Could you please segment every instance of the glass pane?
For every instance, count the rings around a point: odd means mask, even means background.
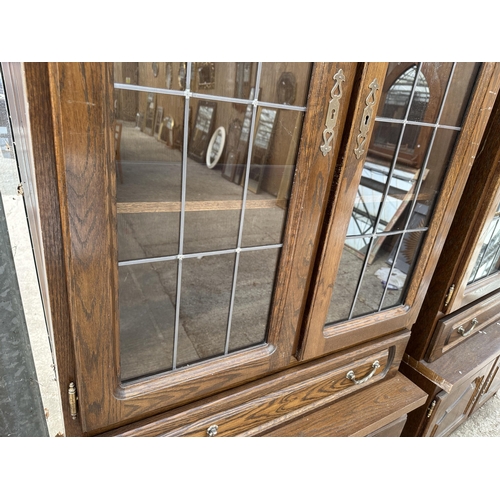
[[[134,265],[119,267],[119,291],[121,373],[122,380],[127,380],[168,370],[172,367],[172,358],[174,334],[177,261],[168,261],[159,263]]]
[[[390,308],[403,303],[410,277],[417,259],[419,251],[424,239],[425,232],[412,232],[405,235],[395,262],[394,268],[391,274],[394,278],[394,282],[389,281],[389,286],[384,299],[382,310]],[[394,249],[387,262],[391,267],[394,259]]]
[[[312,69],[312,63],[304,62],[275,62],[273,63],[262,63],[261,85],[261,92],[258,97],[259,101],[299,106],[305,106],[307,101],[309,82]]]
[[[187,167],[184,253],[190,253],[235,248],[237,243],[241,212],[243,187],[234,182],[230,182],[222,174],[228,158],[226,144],[226,124],[234,121],[239,114],[230,103],[206,101],[192,98],[192,124],[188,152],[189,159]],[[219,161],[209,155],[215,143],[216,137],[221,137]],[[207,153],[209,159],[207,164]]]
[[[353,239],[346,241],[342,255],[339,268],[334,286],[326,322],[328,324],[342,321],[348,319],[351,307],[353,303],[358,281],[361,275],[363,266],[363,262],[369,239]]]
[[[430,218],[444,179],[459,132],[457,131],[445,129],[438,129],[436,133],[431,152],[429,156],[418,196],[418,202],[414,210],[424,216],[420,228],[428,225]]]
[[[489,225],[479,254],[473,269],[469,283],[470,284],[494,273],[498,270],[498,266],[500,242],[500,218],[497,214]]]
[[[179,331],[185,336],[185,351],[186,355],[179,353],[177,366],[224,354],[232,283],[235,254],[225,254],[214,256],[208,256],[200,258],[183,259]]]
[[[134,85],[164,89],[181,90],[185,90],[186,80],[186,67],[187,63],[179,62],[114,62],[114,81],[117,83]]]
[[[423,63],[419,73],[414,97],[410,108],[410,112],[408,118],[410,121],[414,121],[430,123],[436,123],[438,115],[450,75],[452,67],[452,63],[433,62],[431,63]]]
[[[385,286],[392,262],[390,258],[391,254],[396,250],[400,238],[400,234],[395,236],[381,237],[374,238],[372,247],[366,268],[361,281],[360,288],[353,312],[353,318],[378,311],[384,292]],[[399,269],[395,269],[391,274],[389,282],[391,287],[387,292],[388,296],[393,293],[392,287],[396,285],[403,278]]]
[[[337,277],[327,318],[327,323],[346,320],[386,309],[403,303],[413,270],[447,170],[459,131],[458,125],[468,102],[477,67],[463,64],[439,63],[389,63],[381,102],[356,195]],[[442,127],[444,115],[446,124],[452,124],[454,129]]]
[[[468,102],[471,93],[481,65],[481,63],[457,63],[452,80],[441,118],[440,123],[444,125],[456,126],[460,126],[462,122]]]
[[[403,230],[405,226],[409,206],[414,198],[419,176],[425,159],[426,153],[432,132],[431,128],[411,125],[405,125],[396,164],[390,180],[390,186],[383,204],[378,228],[378,232]],[[370,181],[372,188],[380,192],[380,200],[387,183],[387,178],[390,168],[370,162],[369,168],[377,170],[378,178]]]
[[[266,63],[264,68],[257,63],[114,63],[115,88],[117,201],[117,224],[120,267],[120,307],[123,331],[123,375],[126,380],[177,368],[264,342],[280,248],[270,248],[239,253],[236,284],[234,278],[237,247],[281,245],[304,113],[285,108],[292,105],[305,106],[312,63]],[[281,109],[228,102],[232,98],[254,100],[259,92],[259,100],[282,104]],[[144,353],[138,352],[143,322],[152,325],[144,347]],[[157,257],[156,264],[133,264],[125,261]],[[169,93],[188,88],[197,96],[185,97]],[[143,90],[119,89],[122,85],[147,87]],[[160,320],[168,324],[168,335],[163,332]],[[161,333],[158,343],[154,344],[154,332]],[[188,67],[192,70],[190,80],[186,81]],[[156,354],[148,360],[148,353],[154,349]],[[252,165],[246,176],[247,163]],[[230,345],[225,345],[230,332]]]
[[[174,136],[166,140],[154,136],[155,124],[160,124],[159,130],[167,130],[162,125],[164,121],[162,113],[157,116],[157,121],[148,122],[148,129],[144,119],[137,118],[141,107],[145,110],[148,102],[153,106],[150,110],[153,118],[159,108],[156,104],[160,104],[162,109],[182,108],[182,97],[166,96],[123,90],[115,90],[117,103],[115,133],[116,168],[117,174],[117,206],[119,253],[119,260],[124,260],[175,254],[178,250],[179,238],[179,221],[181,189],[181,151],[174,146]],[[169,130],[177,135],[182,135],[182,127],[177,124]],[[178,118],[178,123],[182,123],[182,119]]]
[[[303,117],[303,113],[299,112],[264,108],[258,110],[255,130],[245,212],[242,246],[246,247],[260,245],[281,243],[291,189]]]
[[[197,62],[192,64],[192,68],[193,76],[191,89],[193,92],[227,97],[234,97],[244,99],[250,99],[250,90],[255,87],[255,83],[257,72],[257,62],[245,62],[241,63],[229,62]],[[232,106],[241,111],[243,106],[240,104],[233,104]]]
[[[389,87],[385,95],[385,100],[379,105],[379,116],[395,119],[404,119],[410,102],[410,98],[416,75],[416,63],[390,63],[388,68],[385,85]],[[417,101],[425,101],[429,90],[424,87],[419,89],[416,97]]]
[[[230,342],[229,348],[230,352],[265,342],[267,324],[270,311],[272,296],[280,249],[269,249],[256,251],[241,252],[239,261],[237,282],[232,316]]]

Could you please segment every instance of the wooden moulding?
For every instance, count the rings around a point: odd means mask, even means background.
[[[323,407],[348,395],[365,389],[383,380],[388,380],[396,375],[409,335],[409,331],[403,331],[380,340],[326,359],[295,367],[257,382],[186,407],[143,422],[138,425],[131,425],[102,435],[111,436],[205,436],[210,425],[218,425],[218,436],[251,436],[261,434],[277,426]],[[353,369],[359,378],[369,373],[375,360],[379,360],[381,366],[376,371],[373,377],[363,384],[356,385],[346,378],[346,374]]]
[[[338,402],[263,434],[269,437],[357,437],[375,435],[399,436],[406,420],[406,415],[425,403],[427,394],[399,372],[395,377],[370,387],[365,390],[350,396]]]
[[[429,347],[429,352],[425,359],[427,362],[433,362],[451,349],[468,340],[473,336],[481,333],[481,329],[485,326],[500,318],[500,292],[494,292],[494,293],[472,305],[466,307],[446,316],[439,320]],[[472,331],[464,337],[459,331],[460,327],[465,332]],[[472,322],[477,319],[477,324]]]
[[[433,362],[417,361],[406,353],[402,361],[439,387],[449,393],[453,387],[472,374],[481,367],[489,363],[496,357],[500,355],[500,323],[494,322],[480,332],[451,350],[443,356]]]

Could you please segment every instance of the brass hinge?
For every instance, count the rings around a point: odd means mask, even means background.
[[[429,407],[427,411],[427,418],[430,418],[433,412],[437,402],[436,400],[433,400]]]
[[[69,385],[68,394],[70,410],[71,417],[75,420],[77,417],[77,401],[78,399],[74,382],[71,382]]]
[[[445,299],[444,307],[447,307],[453,295],[455,288],[455,284],[452,284],[450,287],[446,296]]]

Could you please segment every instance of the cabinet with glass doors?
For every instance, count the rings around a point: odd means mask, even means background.
[[[500,225],[499,221],[500,187],[500,108],[498,100],[494,107],[459,206],[419,316],[414,326],[401,369],[408,376],[428,392],[427,406],[412,414],[404,432],[408,435],[447,435],[498,391],[499,386],[498,363],[500,356],[499,320],[500,316]],[[462,406],[460,411],[450,410]]]
[[[500,85],[500,69],[493,63],[138,63],[32,63],[25,66],[41,224],[61,393],[73,383],[78,394],[77,406],[65,401],[67,435],[302,435],[306,427],[321,435],[399,435],[407,414],[424,404],[426,393],[398,371],[413,325],[421,307]],[[357,408],[355,419],[346,408]]]

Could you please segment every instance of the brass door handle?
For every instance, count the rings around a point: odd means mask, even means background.
[[[359,380],[356,379],[353,369],[346,374],[346,378],[350,380],[355,384],[357,385],[362,384],[370,379],[374,375],[376,371],[380,366],[380,364],[378,360],[376,360],[372,365],[372,370],[363,378]]]
[[[471,323],[471,327],[466,332],[463,326],[460,326],[457,331],[458,331],[458,333],[464,337],[466,337],[470,335],[479,322],[477,318],[473,318]]]

